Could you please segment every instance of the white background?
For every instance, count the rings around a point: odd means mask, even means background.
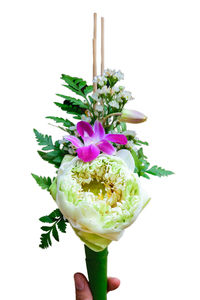
[[[150,141],[150,145],[146,152],[151,162],[173,170],[176,174],[168,178],[147,180],[142,181],[152,199],[133,226],[129,228],[119,242],[113,242],[109,249],[109,275],[118,276],[121,280],[121,287],[116,291],[109,294],[109,299],[161,300],[176,299],[200,299],[199,280],[200,271],[199,254],[199,213],[200,207],[199,186],[199,126],[200,76],[200,49],[199,34],[200,22],[198,1],[159,0],[121,1],[94,1],[8,0],[2,2],[0,10],[1,50],[1,119],[1,218],[1,289],[2,299],[49,299],[74,299],[73,274],[78,271],[86,273],[83,245],[68,227],[67,234],[60,234],[60,243],[55,242],[51,249],[43,250],[38,247],[41,223],[37,219],[56,208],[49,194],[38,187],[29,173],[46,176],[54,174],[54,168],[40,158],[36,152],[39,148],[35,141],[32,128],[37,128],[41,133],[53,134],[54,140],[62,137],[62,132],[48,125],[48,120],[44,117],[50,115],[65,116],[53,103],[56,99],[55,93],[64,92],[60,78],[61,73],[82,77],[91,83],[92,69],[92,24],[94,11],[105,17],[105,33],[106,67],[121,69],[125,74],[124,84],[133,94],[135,99],[130,106],[148,115],[148,121],[144,124],[128,127],[137,130],[139,138]]]

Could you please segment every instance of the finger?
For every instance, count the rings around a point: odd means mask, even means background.
[[[89,288],[88,282],[86,278],[83,274],[79,273],[76,273],[74,276],[75,285],[76,293],[76,300],[92,300],[92,296],[91,292]]]
[[[120,284],[120,280],[117,278],[109,277],[108,280],[108,285],[107,289],[108,293],[110,291],[112,291],[118,288]]]

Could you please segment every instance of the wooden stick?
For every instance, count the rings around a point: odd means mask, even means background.
[[[93,39],[93,80],[94,78],[97,74],[97,70],[96,59],[96,41],[97,40]],[[96,92],[97,88],[97,83],[93,83],[93,92]]]
[[[93,80],[96,75],[97,77],[97,64],[96,55],[97,45],[96,47],[97,41],[97,15],[98,14],[94,13],[94,25],[93,42]],[[96,92],[97,88],[97,84],[95,83],[93,83],[93,92]]]
[[[104,69],[104,19],[105,18],[101,17],[101,76],[103,75]]]
[[[94,13],[94,29],[93,38],[96,39],[97,37],[97,13]]]

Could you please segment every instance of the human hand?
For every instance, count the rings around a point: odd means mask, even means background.
[[[90,290],[88,281],[85,276],[81,273],[77,273],[74,275],[76,294],[76,300],[93,300],[92,295]],[[111,291],[112,291],[118,288],[120,284],[120,280],[117,278],[108,277],[108,292]]]

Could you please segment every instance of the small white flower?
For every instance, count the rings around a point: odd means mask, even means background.
[[[117,144],[116,147],[118,151],[121,147],[121,145]]]
[[[120,87],[118,86],[114,86],[112,89],[113,94],[114,93],[116,93],[120,92]]]
[[[103,86],[103,89],[102,87],[101,91],[106,94],[109,93],[110,93],[111,89],[109,87],[105,86]]]
[[[136,135],[136,131],[131,130],[127,130],[122,133],[127,136],[129,135],[135,137]]]
[[[98,101],[98,93],[96,92],[91,95],[91,96],[93,100]]]
[[[101,94],[105,94],[105,95],[109,93],[111,93],[111,89],[106,86],[103,86],[102,89],[98,89],[97,92],[97,93],[101,95]]]
[[[84,121],[89,122],[90,124],[91,118],[86,116],[87,115],[82,114],[84,115],[81,115],[81,120]]]
[[[106,69],[105,71],[104,69],[104,74],[102,74],[106,77],[109,77],[115,75],[116,71],[114,68],[114,70],[110,69]]]
[[[122,97],[124,98],[128,101],[133,99],[131,92],[127,91],[123,91],[121,94],[121,98]]]
[[[58,142],[60,143],[58,144],[62,144],[66,143],[66,140],[62,139],[64,140],[59,140]]]
[[[99,104],[95,106],[95,108],[98,112],[102,112],[103,110],[103,106]]]
[[[117,95],[115,99],[117,102],[122,103],[124,101],[122,100],[120,95]]]
[[[94,77],[93,81],[94,83],[98,83],[98,85],[103,86],[107,80],[104,76],[97,76],[95,77]]]
[[[68,129],[72,131],[76,130],[76,126],[70,126]]]
[[[118,122],[116,119],[113,123],[113,126],[116,127]],[[116,133],[118,133],[117,131]]]
[[[98,83],[100,86],[104,86],[106,80],[107,81],[106,79],[105,79],[100,80]]]
[[[123,86],[119,86],[120,91],[124,91],[125,89],[125,87]]]
[[[73,155],[74,154],[77,152],[73,149],[72,148],[68,148],[68,150],[69,154]]]
[[[119,103],[117,101],[113,100],[110,102],[109,101],[109,105],[112,107],[114,107],[118,109],[119,107]]]
[[[96,76],[93,78],[93,82],[96,83],[98,82],[100,76]]]
[[[123,80],[124,79],[124,75],[119,69],[115,74],[114,76],[119,80]]]
[[[96,93],[97,93],[98,96],[102,94],[102,89],[98,88]]]

